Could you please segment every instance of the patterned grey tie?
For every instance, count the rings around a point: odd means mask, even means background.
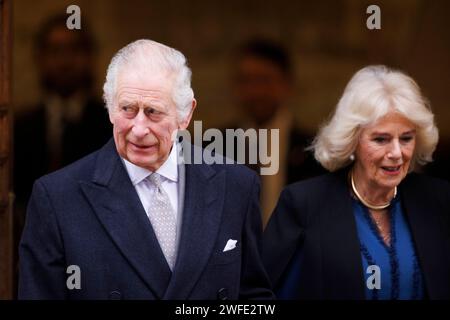
[[[154,187],[155,192],[151,195],[150,204],[148,210],[149,217],[154,230],[161,248],[171,270],[172,270],[176,259],[176,218],[175,213],[171,205],[168,195],[162,187],[161,184],[161,175],[154,173],[148,177],[148,180]]]

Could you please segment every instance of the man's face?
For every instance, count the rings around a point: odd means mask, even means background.
[[[176,129],[186,129],[189,123],[195,103],[194,99],[191,112],[187,118],[181,121],[178,116],[175,104],[172,100],[172,88],[173,78],[165,73],[149,72],[144,76],[136,75],[143,72],[132,72],[125,70],[118,75],[116,95],[113,109],[110,113],[110,119],[113,125],[113,133],[116,147],[120,156],[134,164],[155,172],[166,160],[170,153],[173,142],[172,138],[175,134]]]
[[[91,85],[93,58],[89,48],[84,46],[79,35],[75,32],[63,27],[56,27],[47,35],[45,48],[40,51],[36,57],[42,84],[45,89],[65,97],[71,95],[81,89]]]
[[[284,104],[289,96],[290,90],[290,85],[289,81],[278,66],[267,60],[254,56],[244,56],[239,62],[235,82],[235,92],[237,100],[249,117],[250,117],[258,124],[263,124],[270,120],[275,114],[278,109]]]

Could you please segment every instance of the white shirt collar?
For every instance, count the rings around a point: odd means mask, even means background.
[[[157,173],[165,178],[174,182],[178,182],[178,174],[177,151],[177,143],[173,143],[172,149],[167,160],[156,170],[156,174]],[[134,186],[138,184],[143,180],[153,173],[153,172],[147,169],[138,166],[130,162],[125,159],[121,158],[125,165],[127,171]]]

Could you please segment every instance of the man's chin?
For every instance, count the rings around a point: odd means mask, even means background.
[[[150,157],[134,156],[130,156],[129,158],[128,156],[128,161],[138,166],[146,168],[150,166],[156,162],[156,157]]]

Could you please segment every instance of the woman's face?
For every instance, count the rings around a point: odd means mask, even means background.
[[[416,142],[416,135],[415,126],[407,119],[398,113],[392,112],[381,118],[373,124],[366,127],[362,130],[355,154],[355,174],[359,179],[359,183],[367,190],[379,189],[380,188],[390,191],[401,182],[408,172],[409,166],[414,153]]]

